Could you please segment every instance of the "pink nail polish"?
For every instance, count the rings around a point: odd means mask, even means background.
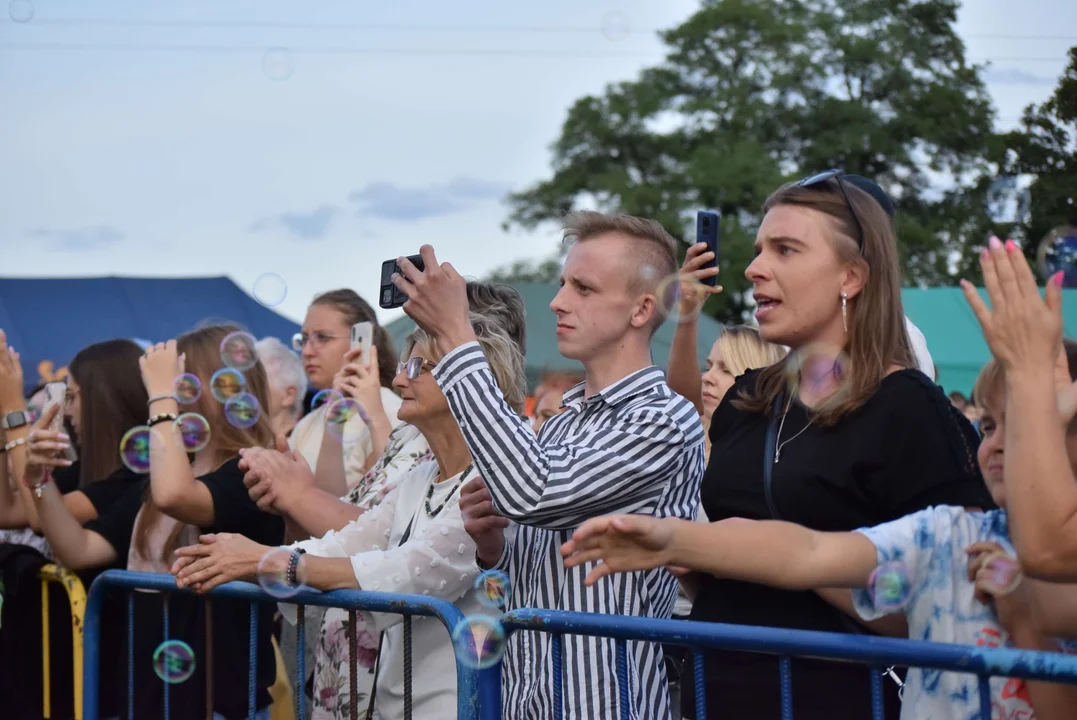
[[[1055,286],[1061,288],[1063,284],[1064,276],[1064,271],[1057,271],[1051,278],[1051,282],[1055,284]]]
[[[993,250],[995,249],[999,249],[1002,247],[1002,243],[1000,239],[996,236],[992,236],[989,240],[989,249]]]
[[[1005,245],[1007,252],[1011,253],[1017,251],[1017,245],[1011,240],[1007,240]]]

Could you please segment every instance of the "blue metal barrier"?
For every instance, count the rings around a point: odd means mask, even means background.
[[[1077,684],[1077,656],[1000,648],[988,648],[837,633],[674,620],[624,617],[613,615],[546,610],[518,609],[505,614],[501,620],[507,637],[517,631],[547,632],[553,635],[555,719],[563,716],[561,681],[562,635],[580,635],[613,638],[617,645],[617,676],[627,676],[627,640],[659,642],[693,648],[696,720],[707,718],[702,649],[727,650],[779,655],[780,661],[782,720],[793,720],[790,657],[795,656],[854,662],[874,667],[878,672],[872,672],[873,720],[883,720],[882,673],[890,666],[912,667],[978,674],[982,720],[992,719],[988,677],[1011,677]],[[499,664],[481,675],[481,720],[500,720],[500,691],[487,686],[499,681]],[[620,683],[621,717],[628,720],[627,684]]]
[[[130,649],[133,642],[130,619],[131,607],[130,592],[137,589],[192,594],[189,590],[178,589],[170,575],[109,570],[101,574],[91,585],[85,611],[84,655],[84,720],[98,720],[100,664],[101,613],[109,589],[127,588],[129,665],[128,670],[129,689],[133,678]],[[291,604],[341,608],[398,614],[408,617],[418,615],[438,618],[450,633],[464,617],[456,606],[445,600],[423,596],[348,590],[324,592],[304,588],[286,600]],[[478,717],[478,671],[457,662],[458,720],[471,720]],[[282,602],[251,583],[232,582],[214,589],[209,596],[250,600],[252,611],[251,663],[255,657],[255,604]],[[297,717],[302,719],[303,687],[296,687]],[[301,617],[298,626],[300,654],[302,659],[303,625]],[[249,688],[250,710],[253,715],[254,687]],[[300,677],[302,677],[302,663],[300,659]]]

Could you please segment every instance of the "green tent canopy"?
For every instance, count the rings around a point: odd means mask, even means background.
[[[582,367],[578,362],[564,358],[558,353],[556,337],[556,316],[548,307],[560,287],[555,284],[525,283],[512,283],[513,287],[521,294],[525,305],[526,319],[526,368],[529,391],[534,389],[542,372],[549,370],[570,370],[582,372]],[[652,354],[655,364],[665,369],[676,324],[669,320],[659,328],[652,341]],[[699,362],[703,363],[722,326],[710,316],[701,316],[699,324],[698,342]],[[387,324],[386,328],[390,334],[398,351],[402,348],[404,339],[415,327],[414,321],[405,316]]]

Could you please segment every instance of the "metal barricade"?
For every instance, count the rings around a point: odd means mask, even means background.
[[[405,617],[405,642],[410,642],[410,617],[415,616],[437,617],[450,633],[464,617],[456,606],[445,600],[423,596],[348,590],[324,592],[304,588],[284,601],[299,606],[298,639],[298,661],[295,697],[297,718],[304,717],[304,702],[303,683],[305,672],[303,660],[304,638],[302,607],[307,605],[397,614]],[[133,591],[144,590],[192,595],[191,591],[177,588],[171,575],[110,570],[100,575],[92,584],[86,606],[83,717],[87,720],[98,720],[100,667],[101,613],[109,589],[127,589],[128,635],[129,658],[134,639],[132,634]],[[261,603],[276,604],[283,601],[268,594],[256,585],[234,581],[210,591],[210,596],[247,600],[251,604],[249,689],[248,714],[253,717],[255,710],[256,643],[257,639],[256,604]],[[471,720],[478,717],[478,671],[457,662],[457,711],[459,720]],[[128,708],[131,715],[133,670],[128,667]],[[165,683],[165,718],[169,717],[167,683]],[[166,602],[164,614],[166,637],[168,633],[168,615]],[[405,674],[405,694],[410,691],[410,677]]]
[[[52,563],[40,567],[39,574],[41,585],[42,655],[43,673],[43,719],[48,720],[51,716],[51,657],[49,604],[49,583],[58,583],[65,589],[69,602],[72,627],[73,691],[74,720],[82,720],[83,680],[84,616],[87,599],[86,592],[80,578],[70,571]]]
[[[516,631],[550,632],[553,641],[555,718],[563,718],[565,697],[562,691],[562,641],[564,635],[580,635],[610,638],[616,642],[616,670],[619,678],[628,678],[628,640],[657,642],[691,647],[695,682],[694,702],[697,720],[707,718],[703,650],[727,650],[779,655],[782,719],[793,720],[791,657],[797,656],[853,662],[872,667],[873,720],[883,720],[882,680],[885,667],[916,667],[978,675],[982,720],[991,720],[989,677],[1010,677],[1077,684],[1077,656],[1000,648],[988,648],[870,636],[775,628],[621,616],[548,610],[518,609],[505,614],[501,619],[507,637]],[[480,675],[481,720],[501,720],[500,664]],[[619,684],[621,718],[628,720],[629,685],[622,680]]]

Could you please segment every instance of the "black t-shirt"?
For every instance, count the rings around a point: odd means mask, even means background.
[[[136,474],[124,466],[121,467],[103,479],[89,483],[80,491],[86,496],[93,506],[98,516],[105,514],[110,506],[121,498],[132,487],[145,482],[146,476],[142,474]],[[122,563],[126,563],[125,556]]]
[[[772,499],[781,518],[819,531],[847,531],[883,523],[934,505],[994,507],[976,463],[977,436],[968,421],[954,410],[940,388],[917,370],[903,370],[884,377],[876,393],[861,407],[832,427],[809,426],[809,412],[797,401],[790,406],[780,437],[781,455],[772,472]],[[710,431],[712,451],[701,489],[702,506],[710,522],[729,518],[772,519],[764,494],[763,457],[769,417],[737,410],[731,401],[757,378],[756,370],[738,378],[713,415]],[[692,611],[692,620],[842,632],[849,632],[856,624],[813,592],[797,592],[703,575]],[[708,706],[723,708],[723,718],[763,720],[779,717],[779,677],[776,657],[723,651],[708,653],[706,668]],[[797,718],[870,718],[869,670],[864,666],[797,659],[793,665],[794,710]],[[684,714],[694,717],[692,677],[686,677]]]
[[[205,682],[208,660],[205,643],[207,620],[203,599],[188,594],[135,592],[135,710],[138,717],[163,716],[164,684],[153,672],[153,653],[164,639],[163,604],[167,597],[169,620],[169,638],[185,641],[195,651],[196,671],[186,682],[169,686],[171,717],[202,717],[205,713]],[[251,605],[245,601],[220,598],[207,599],[211,609],[214,710],[231,720],[246,717],[248,702],[248,679]],[[215,523],[200,530],[206,533],[230,532],[243,535],[263,545],[276,546],[283,541],[284,525],[282,517],[261,512],[250,499],[243,482],[243,475],[236,457],[213,472],[197,478],[210,490],[214,505]],[[97,518],[84,526],[107,539],[121,558],[128,556],[135,521],[150,488],[147,478],[129,488]],[[257,645],[256,708],[264,708],[270,703],[268,688],[275,681],[276,667],[271,642],[274,603],[257,604]]]

